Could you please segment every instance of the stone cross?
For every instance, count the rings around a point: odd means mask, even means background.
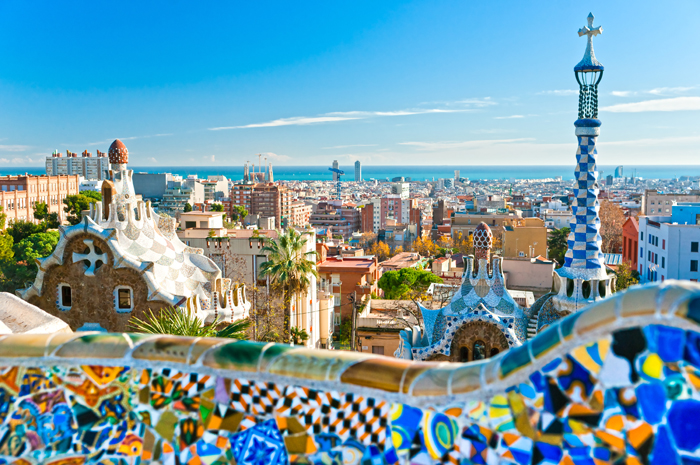
[[[584,26],[583,28],[579,29],[578,34],[580,36],[587,35],[588,42],[588,46],[591,47],[592,41],[592,37],[602,33],[603,31],[602,27],[593,28],[593,24],[594,16],[590,12],[587,18],[588,26]]]
[[[97,262],[101,262],[102,264],[106,264],[108,260],[107,254],[103,253],[98,254],[95,251],[93,240],[86,239],[82,242],[89,248],[89,252],[86,254],[79,254],[74,252],[72,255],[72,259],[74,263],[80,261],[85,261],[89,267],[85,271],[85,276],[95,276],[94,272],[96,268]]]

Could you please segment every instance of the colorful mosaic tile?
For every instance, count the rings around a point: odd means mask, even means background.
[[[700,458],[700,287],[667,283],[611,297],[622,301],[636,301],[627,294],[652,292],[659,311],[644,317],[618,317],[606,331],[587,322],[602,320],[616,307],[605,302],[552,324],[551,328],[525,344],[482,363],[420,365],[412,363],[379,356],[359,357],[354,353],[285,348],[256,343],[211,345],[186,363],[168,361],[158,350],[171,350],[174,343],[183,353],[201,345],[201,339],[161,337],[170,344],[153,344],[154,340],[133,335],[73,335],[57,343],[49,336],[33,336],[32,343],[52,347],[52,357],[24,356],[17,348],[22,336],[6,336],[0,348],[0,464],[209,464],[465,464],[699,464]],[[318,365],[341,367],[324,379],[293,367],[307,367],[310,358]],[[430,395],[411,395],[429,380],[446,384],[442,390],[429,390]],[[383,382],[350,373],[394,373]],[[287,362],[284,379],[271,374],[278,360]],[[240,367],[258,366],[260,371],[233,371]],[[119,358],[105,359],[104,353],[125,354]],[[154,349],[146,358],[141,345]]]

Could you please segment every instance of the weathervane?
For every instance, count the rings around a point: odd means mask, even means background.
[[[579,37],[587,35],[587,46],[583,58],[574,68],[576,78],[580,88],[579,95],[578,119],[598,117],[598,95],[597,88],[602,78],[604,68],[602,64],[597,60],[593,49],[592,38],[597,35],[603,32],[602,26],[593,27],[594,16],[590,13],[587,17],[588,25],[578,30]]]

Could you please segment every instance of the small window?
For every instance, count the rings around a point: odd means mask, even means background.
[[[72,306],[72,290],[69,284],[60,284],[59,287],[59,307],[64,311],[69,310]]]
[[[644,239],[644,232],[640,232],[640,241],[643,241]]]
[[[698,270],[698,260],[691,260],[690,263],[690,271],[693,272],[697,272]]]
[[[664,268],[665,268],[665,257],[661,257],[661,267]]]
[[[697,242],[691,242],[691,252],[698,252],[699,250],[699,243]]]
[[[372,346],[372,352],[373,354],[384,355],[384,346]]]
[[[126,286],[119,286],[114,290],[115,308],[118,313],[130,313],[133,309],[133,291],[130,287]]]

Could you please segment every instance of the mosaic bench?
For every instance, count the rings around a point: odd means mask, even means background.
[[[670,282],[636,288],[612,297],[560,321],[520,347],[478,364],[418,363],[368,354],[303,349],[280,345],[216,339],[128,334],[93,334],[11,335],[0,338],[0,463],[29,464],[246,464],[501,464],[700,464],[700,286],[690,283]]]

